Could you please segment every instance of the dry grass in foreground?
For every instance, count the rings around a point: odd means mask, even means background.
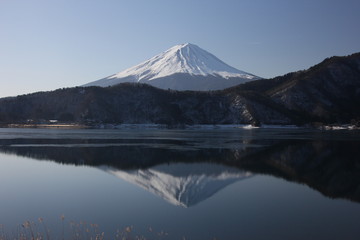
[[[107,239],[124,240],[133,240],[162,239],[168,239],[168,233],[162,231],[158,232],[149,227],[147,234],[147,237],[137,234],[132,226],[128,226],[116,231],[115,233],[107,233],[99,231],[99,225],[83,222],[76,223],[72,221],[68,223],[65,222],[65,218],[62,214],[60,218],[61,222],[57,230],[58,233],[54,236],[52,232],[48,227],[42,218],[40,218],[36,221],[26,221],[17,227],[16,230],[10,233],[6,231],[2,225],[0,225],[0,240],[103,240]]]

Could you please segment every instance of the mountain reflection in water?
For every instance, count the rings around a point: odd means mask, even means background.
[[[252,175],[251,173],[240,171],[238,169],[221,165],[206,163],[175,163],[171,164],[165,164],[159,165],[146,169],[126,170],[122,170],[106,167],[102,167],[103,170],[120,178],[137,185],[159,196],[173,204],[185,207],[190,207],[210,197],[220,190],[233,183],[239,180],[248,178]]]
[[[93,166],[139,186],[159,196],[173,204],[188,207],[195,205],[214,195],[218,191],[239,180],[243,180],[255,174],[267,174],[307,185],[312,188],[331,198],[345,198],[353,201],[360,202],[360,164],[359,141],[348,140],[304,139],[286,139],[268,140],[250,139],[243,143],[236,142],[220,144],[216,147],[196,144],[191,141],[180,140],[106,139],[0,139],[0,152],[7,154],[14,154],[40,160],[49,160],[64,164],[82,165]]]

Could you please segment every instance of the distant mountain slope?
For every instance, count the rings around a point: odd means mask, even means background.
[[[51,92],[42,92],[10,98],[0,99],[0,122],[24,122],[29,119],[37,121],[44,119],[56,119],[62,121],[68,121],[96,123],[156,123],[169,125],[188,124],[229,124],[252,123],[260,117],[265,123],[280,124],[291,123],[291,119],[287,116],[287,112],[279,104],[268,102],[254,93],[244,93],[235,91],[231,93],[225,93],[221,91],[215,92],[169,91],[160,89],[144,84],[123,83],[115,86],[106,88],[96,87],[81,87],[66,89],[61,89]]]
[[[86,86],[96,86],[107,87],[126,82],[137,82],[146,83],[163,89],[186,90],[219,90],[249,81],[259,79],[259,77],[236,69],[228,65],[210,53],[193,44],[186,43],[175,46],[162,53],[157,55],[150,59],[140,64],[108,77],[83,85]]]
[[[96,87],[80,87],[58,90],[50,92],[42,92],[10,98],[0,99],[0,123],[25,122],[30,119],[38,122],[44,119],[56,119],[62,121],[69,121],[87,123],[157,123],[172,126],[187,124],[304,124],[312,122],[335,123],[347,123],[360,120],[360,52],[347,57],[333,57],[305,71],[301,71],[268,80],[257,80],[219,91],[185,91],[163,90],[145,84],[133,83],[125,83],[106,88]]]
[[[289,109],[310,116],[315,120],[330,122],[348,122],[349,120],[360,116],[360,53],[356,53],[346,57],[334,57],[328,58],[319,64],[314,66],[307,70],[292,73],[272,79],[255,81],[234,88],[239,90],[256,91]]]

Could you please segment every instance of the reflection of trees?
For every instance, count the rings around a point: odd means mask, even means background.
[[[360,202],[360,160],[358,150],[360,146],[359,142],[335,141],[313,141],[298,140],[283,142],[265,149],[258,153],[243,159],[240,167],[254,172],[265,173],[284,178],[288,180],[306,184],[329,197],[336,198],[346,198]]]
[[[296,140],[283,140],[267,142],[267,146],[262,147],[238,149],[222,149],[208,148],[204,149],[190,148],[183,142],[161,142],[162,146],[177,145],[177,148],[167,148],[159,147],[159,142],[144,142],[133,140],[132,145],[123,145],[119,142],[112,146],[106,145],[95,147],[87,147],[80,144],[88,144],[105,143],[104,140],[41,140],[21,140],[1,141],[0,152],[9,153],[41,160],[44,159],[66,164],[97,166],[106,165],[122,170],[131,169],[148,168],[160,164],[182,162],[186,163],[203,162],[209,162],[236,167],[242,170],[251,171],[255,173],[262,173],[284,178],[288,180],[306,184],[327,196],[335,198],[346,198],[360,202],[360,171],[359,142],[349,141]],[[42,144],[49,141],[57,146],[42,146]],[[30,146],[10,146],[16,144],[35,144]],[[78,145],[65,147],[69,143]]]

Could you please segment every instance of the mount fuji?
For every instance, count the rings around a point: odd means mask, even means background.
[[[84,85],[85,86],[96,86],[107,87],[126,82],[135,82],[146,83],[162,89],[187,90],[219,90],[246,82],[261,79],[254,75],[237,69],[228,65],[210,53],[193,44],[187,43],[175,46],[162,53],[157,55],[146,61],[116,74],[110,76]]]

